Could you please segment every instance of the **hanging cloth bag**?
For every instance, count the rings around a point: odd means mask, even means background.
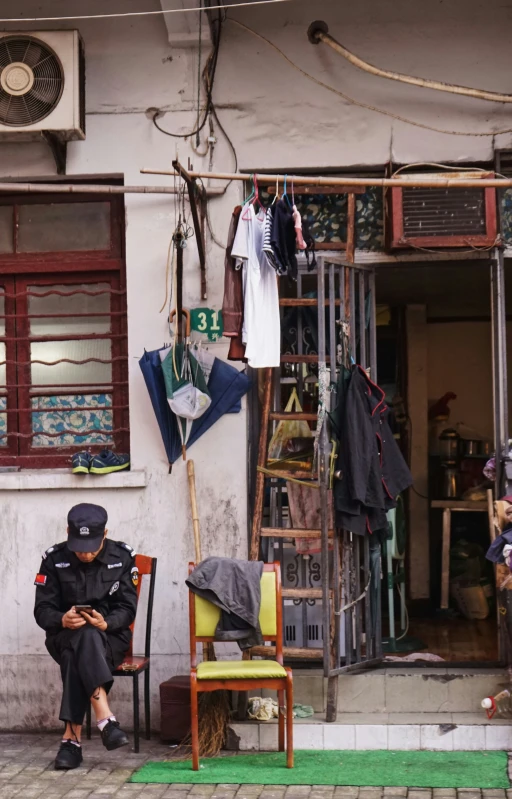
[[[306,421],[291,419],[279,422],[269,444],[268,455],[268,467],[274,467],[278,465],[283,468],[312,469],[313,445],[314,441],[312,432]],[[296,412],[301,413],[302,409],[296,389],[294,387],[285,408],[286,413]]]

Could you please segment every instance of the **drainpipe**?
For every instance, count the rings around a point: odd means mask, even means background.
[[[335,39],[328,32],[328,25],[323,21],[315,21],[309,26],[307,34],[309,41],[313,44],[325,43],[355,66],[370,74],[384,78],[429,89],[461,95],[492,102],[512,103],[512,96],[495,92],[459,86],[437,81],[410,76],[395,72],[381,69],[372,65],[355,55]]]

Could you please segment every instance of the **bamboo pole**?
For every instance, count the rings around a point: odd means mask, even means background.
[[[202,561],[201,548],[199,522],[195,482],[194,460],[188,460],[187,467],[192,518],[195,550],[195,557],[196,565]]]
[[[289,184],[293,183],[297,186],[306,185],[329,186],[358,187],[374,187],[437,188],[512,188],[512,179],[504,178],[446,178],[442,177],[436,178],[403,177],[395,178],[373,178],[329,177],[286,175]],[[207,178],[226,181],[245,181],[255,177],[257,182],[283,180],[284,174],[268,174],[195,172],[191,171],[189,174],[191,178]],[[179,177],[174,171],[170,171],[143,168],[140,173],[147,174],[175,176]]]
[[[308,32],[308,38],[314,45],[323,42],[329,46],[353,65],[370,74],[380,77],[424,88],[471,97],[471,98],[493,102],[512,103],[512,95],[461,86],[433,80],[415,77],[392,71],[380,69],[358,57],[329,34],[327,24],[322,21],[312,22]]]
[[[32,183],[0,182],[0,192],[17,194],[21,193],[32,194],[46,193],[79,194],[107,194],[111,195],[120,194],[177,194],[180,190],[171,186],[130,186],[99,184],[79,184],[47,183]],[[223,189],[214,187],[206,189],[207,196],[217,196],[223,193]]]

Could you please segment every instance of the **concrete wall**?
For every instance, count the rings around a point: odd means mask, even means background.
[[[0,728],[54,726],[57,714],[58,671],[45,653],[42,633],[32,620],[33,580],[42,550],[63,537],[65,514],[71,504],[88,499],[104,504],[109,509],[111,534],[160,559],[155,606],[153,696],[156,710],[158,682],[187,666],[187,623],[183,582],[186,565],[193,552],[184,464],[178,463],[170,476],[136,360],[144,349],[159,346],[167,336],[165,315],[157,313],[165,297],[165,255],[176,217],[172,198],[132,196],[126,199],[126,238],[129,320],[131,447],[133,470],[147,470],[148,487],[127,489],[4,490],[0,491],[0,529],[4,605],[0,636]],[[450,81],[507,91],[512,57],[508,40],[510,9],[499,1],[455,0],[427,5],[417,0],[364,0],[350,5],[301,0],[272,8],[234,9],[228,14],[265,35],[308,72],[363,102],[418,121],[451,130],[487,130],[511,125],[507,108],[399,86],[360,73],[324,47],[309,45],[305,31],[314,17],[327,19],[332,31],[360,55],[387,68]],[[215,93],[219,115],[237,150],[240,168],[338,167],[394,161],[490,159],[493,143],[492,137],[458,137],[427,131],[353,105],[301,76],[270,46],[230,20],[225,25]],[[168,28],[160,16],[98,21],[0,24],[8,30],[78,26],[85,40],[87,59],[87,141],[69,145],[68,174],[122,173],[127,183],[144,182],[138,171],[143,166],[168,167],[176,152],[185,164],[189,155],[197,168],[208,164],[192,152],[190,142],[165,137],[152,126],[143,112],[150,105],[167,110],[160,123],[171,131],[186,131],[193,125],[197,57],[195,52],[169,46]],[[205,554],[245,555],[246,549],[246,421],[244,413],[224,418],[194,449]],[[54,165],[44,144],[1,145],[0,176],[38,177],[54,173]],[[3,0],[1,17],[101,12],[104,8],[77,0]],[[222,299],[222,252],[212,241],[208,245],[208,306],[219,307]],[[240,187],[233,184],[223,198],[211,202],[211,222],[218,238],[223,240]],[[185,304],[199,305],[199,271],[192,241],[186,252]],[[159,10],[158,0],[111,0],[107,11]],[[228,147],[219,131],[213,167],[228,171],[234,164]],[[511,136],[497,136],[496,145],[508,146]],[[168,180],[147,176],[148,184]],[[118,708],[121,687],[114,688]]]
[[[108,508],[110,534],[159,559],[155,601],[153,644],[153,674],[154,724],[158,724],[158,686],[161,681],[188,668],[188,606],[184,582],[188,562],[195,557],[185,463],[175,463],[171,476],[138,362],[144,348],[155,349],[168,339],[166,313],[158,314],[165,297],[165,272],[167,249],[176,219],[173,197],[132,195],[126,197],[126,250],[128,297],[131,442],[132,471],[146,470],[147,488],[0,491],[0,534],[4,605],[0,630],[0,729],[58,725],[59,672],[44,647],[44,634],[33,621],[34,578],[44,549],[65,537],[65,517],[71,504],[91,500]],[[195,73],[193,55],[185,51],[171,52],[163,19],[153,16],[132,21],[92,22],[80,25],[87,53],[87,140],[69,145],[68,174],[123,174],[126,183],[142,183],[139,169],[146,164],[169,166],[176,152],[176,141],[157,133],[143,113],[147,105],[190,107]],[[196,463],[197,495],[205,553],[244,557],[247,549],[246,488],[246,412],[224,417],[190,452]],[[0,171],[3,176],[40,176],[55,172],[48,150],[39,144],[13,146],[0,144]],[[186,249],[184,302],[188,308],[200,305],[200,285],[194,243]],[[209,306],[221,307],[223,285],[223,262],[211,245],[208,254]],[[44,4],[22,4],[26,14],[53,14],[92,10],[90,4],[52,2]],[[130,705],[124,701],[132,683],[118,680],[113,690],[114,704],[123,719],[131,721]],[[158,9],[157,2],[109,2],[109,10]],[[176,128],[193,123],[192,115],[175,113],[165,123]],[[1,15],[20,12],[20,3],[4,3]],[[180,157],[186,162],[190,146],[178,143]],[[223,212],[219,236],[229,221]],[[3,475],[3,488],[8,484],[9,475]],[[225,348],[212,346],[219,355]]]

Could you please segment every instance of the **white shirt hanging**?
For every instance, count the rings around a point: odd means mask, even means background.
[[[242,210],[231,254],[243,268],[244,308],[244,320],[241,340],[247,345],[245,354],[250,366],[254,368],[276,367],[280,365],[280,347],[281,341],[278,288],[276,272],[269,263],[263,249],[265,213],[255,214],[254,204],[246,204]]]

